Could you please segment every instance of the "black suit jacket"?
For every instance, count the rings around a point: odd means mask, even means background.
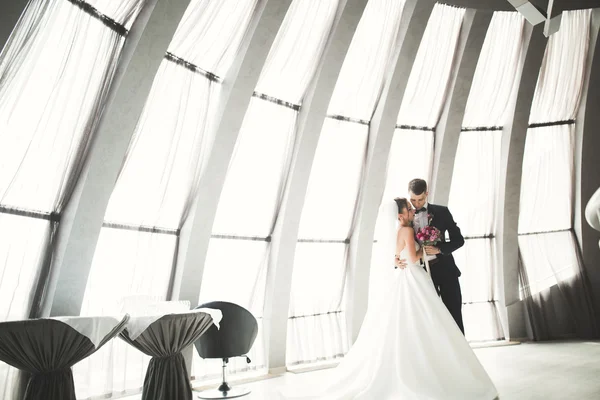
[[[441,240],[437,245],[440,249],[441,253],[436,256],[440,260],[431,266],[432,277],[435,281],[449,277],[459,277],[461,273],[456,264],[452,253],[464,245],[464,239],[459,228],[453,218],[448,208],[444,206],[428,203],[427,213],[431,215],[431,220],[430,225],[439,229],[441,233]],[[446,231],[450,239],[446,241]]]

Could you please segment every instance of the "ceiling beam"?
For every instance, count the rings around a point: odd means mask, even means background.
[[[500,11],[514,11],[514,8],[508,0],[440,0],[440,3],[461,7],[483,10]],[[555,0],[551,16],[551,18],[562,13],[563,11],[568,10],[595,8],[600,8],[600,0]],[[548,0],[531,0],[530,2],[538,8],[542,10],[546,10],[549,2]]]
[[[530,24],[534,26],[538,24],[546,21],[546,8],[540,8],[534,4],[530,1],[524,0],[507,0],[517,11],[521,13]]]

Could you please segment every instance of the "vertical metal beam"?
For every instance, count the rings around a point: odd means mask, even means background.
[[[369,274],[374,233],[378,209],[385,186],[385,171],[397,118],[408,81],[419,47],[429,19],[436,2],[435,0],[407,1],[402,15],[401,30],[398,40],[400,48],[397,60],[390,79],[385,87],[370,124],[370,136],[365,173],[361,189],[361,195],[356,208],[355,228],[351,238],[350,249],[350,264],[348,282],[348,294],[347,318],[352,342],[357,338],[368,304]]]
[[[306,194],[312,164],[317,147],[319,138],[331,97],[347,52],[368,0],[348,0],[339,15],[320,63],[319,68],[303,102],[298,119],[297,139],[284,198],[272,239],[272,248],[267,285],[265,320],[269,350],[269,372],[274,373],[285,371],[285,365],[288,315],[296,244],[301,214]]]
[[[527,337],[527,331],[524,306],[519,300],[518,253],[518,224],[522,171],[522,166],[530,113],[538,78],[546,47],[547,39],[543,34],[543,26],[539,25],[533,28],[526,26],[530,33],[525,34],[524,50],[526,54],[524,63],[519,81],[519,88],[512,120],[508,123],[503,132],[501,150],[502,158],[499,191],[499,203],[498,244],[499,264],[503,269],[502,277],[503,285],[503,301],[506,308],[508,323],[508,337],[515,339]]]
[[[238,71],[235,79],[225,80],[223,84],[228,86],[223,89],[230,93],[222,104],[222,114],[216,133],[214,145],[207,164],[206,171],[200,182],[197,201],[193,213],[187,219],[181,231],[179,248],[177,258],[177,266],[173,294],[173,299],[188,300],[194,308],[198,303],[204,269],[204,264],[208,249],[213,223],[217,210],[220,194],[224,185],[228,167],[240,129],[264,64],[292,0],[270,0],[266,4],[254,22],[254,30],[244,56],[238,59],[239,66],[232,68]]]
[[[488,11],[467,10],[464,17],[463,26],[456,55],[457,64],[455,78],[451,80],[451,85],[448,92],[448,100],[436,129],[433,174],[429,192],[433,203],[444,205],[448,203],[453,170],[464,114],[474,75],[479,57],[493,13]]]
[[[130,141],[150,90],[156,73],[179,23],[188,5],[190,0],[150,0],[141,12],[129,32],[98,128],[92,141],[85,165],[76,188],[62,214],[58,234],[57,245],[52,264],[51,274],[43,302],[41,316],[54,315],[79,315],[89,273],[107,205]]]

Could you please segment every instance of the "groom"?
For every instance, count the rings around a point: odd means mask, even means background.
[[[438,228],[441,233],[441,239],[436,246],[424,246],[431,271],[431,276],[436,290],[460,329],[464,333],[464,329],[462,317],[462,295],[458,278],[461,274],[451,253],[464,245],[464,239],[448,208],[444,206],[427,203],[428,191],[426,180],[420,179],[413,179],[408,186],[410,201],[415,209],[415,215],[413,223],[415,232],[428,225]],[[449,241],[445,241],[446,232],[448,233]]]

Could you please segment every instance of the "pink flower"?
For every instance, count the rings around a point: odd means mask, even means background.
[[[419,242],[424,245],[435,245],[439,241],[441,236],[441,232],[435,227],[431,226],[427,226],[422,228],[416,233],[416,237]]]

